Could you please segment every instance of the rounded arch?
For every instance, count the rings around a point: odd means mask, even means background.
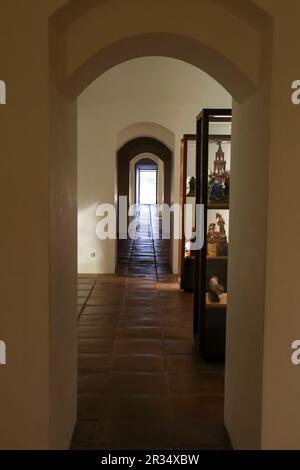
[[[55,30],[56,68],[57,76],[64,93],[72,99],[76,98],[93,80],[113,66],[134,58],[149,56],[164,56],[179,59],[198,67],[210,75],[223,85],[238,102],[245,100],[255,91],[260,79],[260,72],[264,62],[264,45],[270,21],[268,15],[250,0],[241,0],[238,7],[234,2],[221,2],[217,0],[187,0],[183,11],[181,0],[146,0],[142,3],[138,0],[125,1],[115,0],[92,0],[88,3],[84,0],[72,0],[51,17],[51,24]],[[232,41],[232,37],[238,37],[239,41]],[[246,50],[251,50],[251,55],[245,54]]]
[[[132,159],[130,163],[133,165],[135,165],[139,163],[145,164],[149,164],[145,162],[149,160],[158,166],[160,161],[162,161],[158,156],[150,153],[146,153],[138,155]]]
[[[130,189],[129,184],[130,162],[138,157],[146,154],[156,156],[164,164],[164,202],[170,205],[171,195],[171,179],[172,157],[172,152],[165,144],[154,138],[148,137],[139,137],[134,139],[133,139],[122,146],[119,150],[117,154],[118,180],[118,196],[127,196],[129,199]]]
[[[67,78],[63,82],[61,86],[63,91],[70,99],[74,99],[78,96],[95,80],[101,75],[114,66],[136,58],[158,56],[172,58],[181,60],[199,68],[218,81],[238,102],[244,100],[252,94],[255,88],[254,83],[244,75],[234,63],[207,45],[187,37],[173,34],[157,33],[152,33],[128,37],[114,43],[99,51],[77,69]]]
[[[149,137],[157,140],[163,143],[173,154],[175,147],[175,134],[168,128],[156,122],[136,122],[138,123],[133,123],[122,129],[117,133],[116,141],[116,145],[117,151],[126,144],[132,140],[136,138],[143,137]]]

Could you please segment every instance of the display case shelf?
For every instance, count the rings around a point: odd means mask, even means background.
[[[229,210],[229,201],[209,201],[207,206],[208,210]]]
[[[218,302],[214,301],[210,299],[209,293],[206,293],[206,308],[226,308],[227,304],[227,293],[221,294],[220,297],[220,301]]]

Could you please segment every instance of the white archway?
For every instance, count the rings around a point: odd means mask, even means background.
[[[164,162],[157,156],[151,153],[144,153],[133,158],[130,163],[129,178],[129,205],[133,205],[135,203],[136,185],[136,180],[135,167],[138,162],[144,159],[149,159],[153,161],[157,166],[158,170],[157,178],[157,204],[164,204]]]
[[[133,123],[118,132],[116,138],[116,147],[117,151],[127,143],[136,138],[141,137],[150,137],[158,140],[168,147],[173,154],[175,150],[175,135],[173,131],[159,123],[155,122],[136,122],[138,123]]]

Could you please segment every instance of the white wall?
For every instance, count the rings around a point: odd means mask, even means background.
[[[148,130],[147,123],[154,123],[173,132],[175,145],[172,173],[172,201],[179,202],[180,139],[184,133],[195,133],[195,125],[196,117],[203,107],[231,107],[231,97],[217,82],[198,69],[181,61],[158,57],[149,57],[126,62],[111,69],[90,85],[78,100],[78,135],[79,169],[78,194],[79,211],[78,224],[78,269],[80,273],[112,273],[115,269],[115,242],[110,240],[102,241],[98,240],[95,232],[97,223],[96,208],[100,202],[114,203],[116,183],[116,152],[118,147],[126,141],[126,136],[136,137],[125,130],[136,123],[141,123],[144,135],[160,138],[160,135],[153,135],[153,126]],[[173,249],[173,264],[176,270],[178,250],[175,242]],[[95,253],[96,257],[90,257],[91,253]]]

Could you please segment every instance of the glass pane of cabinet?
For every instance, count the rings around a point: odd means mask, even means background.
[[[195,230],[195,214],[196,192],[196,135],[188,135],[184,135],[181,144],[181,201],[182,215],[182,234],[180,246],[180,258],[181,262],[180,273],[181,280],[180,283],[183,290],[189,292],[193,291],[194,283],[194,266],[195,262],[194,251],[190,249],[192,244]]]

